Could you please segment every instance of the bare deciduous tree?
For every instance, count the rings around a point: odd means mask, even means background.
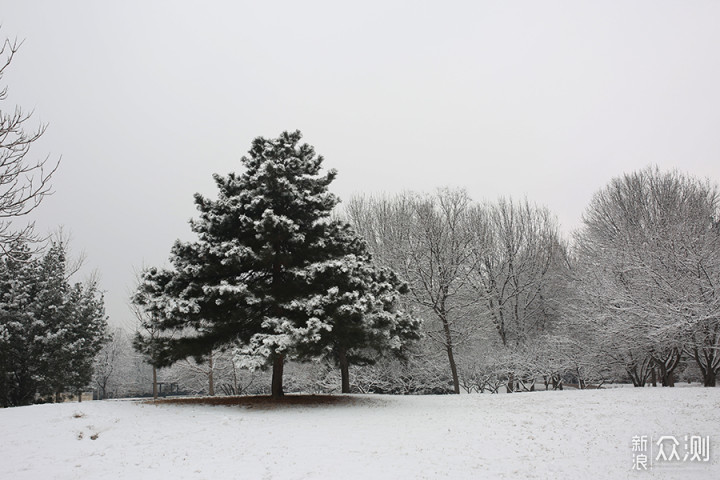
[[[50,192],[50,179],[59,166],[59,160],[53,164],[48,157],[35,161],[28,160],[31,147],[46,131],[46,125],[42,125],[35,130],[27,131],[27,124],[33,114],[24,112],[19,106],[9,110],[1,107],[7,99],[8,90],[6,86],[0,92],[0,249],[5,254],[12,254],[20,241],[35,240],[32,223],[18,230],[14,229],[12,219],[26,215],[35,209]],[[0,80],[12,61],[21,44],[16,40],[5,39],[0,50]]]
[[[389,266],[399,273],[408,284],[415,305],[437,319],[440,328],[429,329],[426,333],[441,346],[447,355],[455,393],[461,393],[455,351],[458,342],[467,337],[468,316],[477,299],[471,292],[469,286],[469,277],[473,269],[472,247],[473,237],[468,229],[467,216],[471,201],[465,191],[442,189],[431,195],[402,194],[392,198],[368,198],[356,197],[349,202],[346,212],[353,226],[367,241],[378,262]]]
[[[137,321],[135,334],[133,343],[136,350],[142,355],[145,362],[152,366],[152,385],[153,399],[157,399],[158,395],[158,369],[156,355],[154,351],[154,342],[151,340],[157,340],[166,336],[157,326],[157,321],[153,318],[152,313],[149,313],[138,304],[132,303],[131,309]],[[142,349],[141,346],[148,346]]]
[[[239,395],[247,392],[257,378],[255,373],[247,370],[238,368],[234,361],[232,350],[213,349],[210,353],[198,361],[194,359],[186,359],[175,364],[169,370],[168,376],[183,389],[193,394],[206,394],[212,397],[219,392],[225,395]]]
[[[93,384],[97,389],[98,399],[112,398],[118,395],[121,389],[121,377],[127,374],[129,357],[133,354],[128,334],[122,328],[116,328],[109,333],[108,340],[95,358],[93,377]]]
[[[501,199],[496,203],[472,209],[472,228],[475,238],[473,249],[475,272],[473,277],[476,290],[486,304],[491,319],[504,346],[523,346],[535,332],[543,331],[553,310],[553,299],[551,295],[551,288],[557,280],[557,268],[563,264],[565,252],[557,230],[557,224],[548,210],[531,206],[527,201],[516,203],[511,200]]]
[[[618,339],[636,350],[641,347],[660,375],[663,385],[673,385],[673,373],[684,351],[693,356],[704,375],[706,387],[714,385],[720,368],[718,353],[720,341],[720,232],[717,227],[720,197],[716,186],[675,172],[661,172],[655,168],[649,168],[615,179],[595,196],[584,216],[584,226],[577,239],[578,251],[583,267],[580,282],[588,306],[587,317],[592,322],[603,321],[608,338]],[[632,359],[628,369],[640,369],[637,384],[646,376],[645,361],[635,354],[624,356]]]
[[[565,247],[559,235],[556,221],[547,209],[533,206],[526,201],[517,203],[507,199],[501,199],[497,202],[472,207],[469,217],[471,230],[474,237],[472,252],[473,258],[472,284],[476,293],[485,305],[487,315],[497,331],[501,343],[507,350],[505,357],[511,360],[507,367],[508,393],[524,382],[519,376],[523,371],[531,384],[535,373],[523,367],[516,372],[512,371],[512,367],[527,349],[529,343],[549,328],[556,317],[567,265]]]

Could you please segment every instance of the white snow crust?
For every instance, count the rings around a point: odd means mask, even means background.
[[[673,478],[720,479],[720,388],[692,388],[634,388],[490,395],[434,396],[357,396],[355,402],[337,405],[257,407],[143,404],[136,401],[106,401],[32,406],[0,410],[0,479],[332,479],[408,479],[555,478]],[[662,464],[646,472],[633,471],[632,437],[638,435],[659,436],[710,435],[711,462]]]

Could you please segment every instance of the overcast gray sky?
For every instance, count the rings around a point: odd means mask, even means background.
[[[236,171],[253,138],[298,129],[339,175],[331,189],[343,198],[361,192],[428,191],[440,186],[464,186],[475,200],[524,196],[555,211],[566,233],[576,227],[592,194],[617,175],[653,164],[720,181],[720,2],[714,1],[413,1],[224,1],[28,1],[5,2],[0,12],[1,36],[26,40],[3,81],[10,89],[5,107],[20,105],[50,127],[33,154],[63,156],[61,168],[54,180],[55,192],[33,216],[42,232],[62,225],[73,235],[73,249],[87,252],[87,268],[99,271],[113,325],[131,321],[127,300],[137,268],[165,263],[174,239],[193,239],[187,222],[195,213],[192,194],[215,195],[211,174]]]

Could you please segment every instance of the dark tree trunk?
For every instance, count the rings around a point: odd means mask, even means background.
[[[657,387],[657,380],[656,373],[656,369],[653,367],[651,371],[651,383],[653,387]]]
[[[647,356],[639,363],[630,356],[630,361],[626,366],[626,370],[629,375],[630,376],[635,387],[644,387],[651,376],[652,370],[652,365],[654,361],[650,356]]]
[[[714,350],[709,352],[705,351],[702,356],[699,349],[695,348],[693,351],[693,356],[703,376],[703,382],[705,387],[715,387],[716,385],[717,370],[720,366]]]
[[[458,378],[457,367],[454,358],[453,350],[451,344],[447,348],[448,358],[450,365],[453,384],[453,390],[455,394],[460,394],[459,376]]]
[[[628,373],[633,383],[634,388],[635,387],[644,387],[645,385],[645,379],[641,377],[643,376],[637,374],[637,369],[634,365],[632,368],[625,368]]]
[[[341,390],[343,394],[348,394],[352,392],[350,392],[349,369],[349,365],[347,357],[345,348],[338,348],[338,359],[341,372]]]
[[[271,395],[273,399],[278,399],[284,396],[283,385],[284,356],[283,354],[279,354],[275,353],[273,361],[273,369],[272,378]]]
[[[282,309],[278,303],[278,298],[283,298],[282,291],[284,287],[281,276],[284,269],[282,260],[280,256],[282,242],[278,239],[277,243],[274,245],[275,257],[272,268],[272,282],[271,291],[273,292],[275,305],[272,308],[273,316],[278,317],[282,317]],[[278,400],[284,396],[283,381],[284,359],[285,357],[283,353],[273,352],[273,369],[271,383],[271,397]]]
[[[665,387],[674,387],[674,371],[681,359],[681,353],[679,349],[673,349],[663,358],[653,357],[655,365],[659,370],[659,374],[662,386]]]
[[[705,374],[703,375],[704,385],[706,387],[715,387],[716,385],[716,379],[717,375],[715,371],[711,370],[710,370]]]
[[[211,352],[209,356],[208,363],[209,372],[208,375],[208,381],[209,383],[208,388],[208,392],[209,396],[215,396],[214,383],[214,374],[213,367],[214,369],[213,360],[213,353]]]
[[[153,372],[153,399],[157,401],[158,395],[157,372],[157,369],[154,365],[152,368]]]
[[[445,337],[445,344],[451,371],[454,394],[460,394],[460,386],[456,363],[454,358],[452,336],[449,323],[445,315],[440,315],[442,321]]]

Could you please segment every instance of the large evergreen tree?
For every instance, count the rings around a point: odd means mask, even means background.
[[[190,225],[199,238],[192,242],[176,242],[171,253],[172,269],[149,269],[144,271],[134,301],[149,313],[157,329],[169,334],[155,339],[137,337],[135,346],[154,357],[153,363],[161,367],[190,356],[200,360],[213,349],[239,344],[246,359],[273,366],[272,393],[275,397],[283,395],[282,379],[284,362],[288,355],[302,357],[307,350],[297,348],[302,339],[305,344],[329,328],[325,318],[317,318],[306,308],[309,299],[326,291],[325,286],[313,273],[319,264],[355,254],[365,255],[365,246],[344,222],[330,219],[330,213],[339,200],[327,190],[337,173],[333,170],[321,175],[322,158],[308,144],[299,144],[301,133],[284,132],[277,139],[255,138],[248,155],[241,160],[245,170],[241,175],[214,176],[219,192],[215,201],[196,194],[195,201],[201,216]]]

